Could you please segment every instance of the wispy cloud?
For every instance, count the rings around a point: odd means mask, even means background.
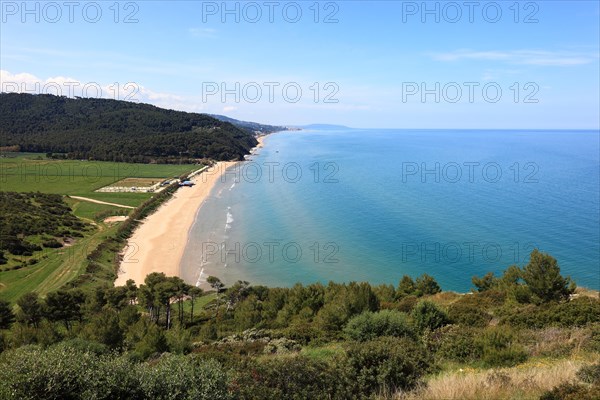
[[[199,38],[216,38],[217,36],[217,30],[212,28],[190,28],[189,30],[188,28],[188,32],[192,37]]]
[[[470,61],[474,60],[503,62],[509,64],[547,66],[574,66],[592,63],[598,59],[598,53],[580,53],[553,51],[534,50],[490,51],[478,51],[466,49],[461,49],[449,52],[428,54],[436,61],[451,62],[466,60]]]

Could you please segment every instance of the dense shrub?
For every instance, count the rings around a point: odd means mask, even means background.
[[[61,344],[44,350],[34,345],[3,353],[0,357],[0,399],[34,400],[57,399],[64,400],[87,399],[176,399],[181,400],[228,399],[226,374],[215,361],[200,362],[188,357],[171,355],[163,357],[153,365],[145,364],[134,365],[127,358],[108,355],[98,355],[94,353],[73,348],[68,344]]]
[[[301,350],[301,346],[296,341],[286,338],[277,338],[269,341],[264,347],[263,352],[267,354],[283,354],[297,352]]]
[[[494,327],[488,329],[481,335],[477,337],[478,344],[482,346],[483,351],[483,355],[482,359],[485,365],[489,367],[508,367],[516,365],[527,360],[527,354],[522,347],[516,344],[514,335],[509,329],[501,327]]]
[[[92,353],[79,351],[66,345],[58,345],[45,350],[34,346],[27,346],[16,350],[3,353],[0,359],[0,398],[7,399],[30,400],[59,399],[107,399],[124,397],[139,392],[134,385],[128,386],[128,380],[131,368],[116,360],[111,361],[97,356]]]
[[[422,331],[428,329],[433,330],[443,326],[449,323],[448,315],[434,303],[426,300],[418,303],[413,310],[411,315],[417,328]]]
[[[600,385],[595,385],[589,387],[585,385],[572,383],[564,383],[541,395],[540,400],[596,400],[600,398]]]
[[[168,343],[163,330],[155,324],[144,318],[138,321],[135,325],[131,326],[126,335],[125,343],[134,353],[139,359],[144,360],[155,354],[159,354],[168,350]]]
[[[346,387],[352,390],[353,398],[368,398],[374,394],[389,395],[399,390],[405,390],[413,388],[419,383],[422,376],[431,370],[432,360],[428,353],[421,345],[407,338],[394,338],[387,337],[365,342],[357,342],[348,346],[345,360],[338,361],[344,369],[343,374]]]
[[[580,297],[570,301],[556,305],[546,312],[547,317],[551,324],[566,327],[585,326],[591,323],[600,322],[600,300],[587,297]]]
[[[525,328],[541,328],[549,326],[570,327],[582,327],[594,323],[600,322],[600,301],[587,297],[580,297],[564,303],[554,304],[546,304],[538,306],[530,305],[519,308],[518,313],[514,308],[509,310],[501,321],[514,327]]]
[[[348,395],[341,384],[339,374],[335,373],[334,369],[324,362],[300,356],[277,358],[268,359],[263,361],[248,361],[237,366],[231,385],[230,390],[235,393],[237,399],[243,400],[247,399],[276,400],[347,399]]]
[[[600,323],[595,323],[591,325],[590,330],[591,332],[589,341],[586,346],[587,349],[591,351],[599,352],[600,354]]]
[[[53,239],[49,239],[42,242],[43,247],[50,248],[59,248],[63,246],[63,244],[52,238]]]
[[[181,399],[198,400],[222,400],[230,398],[227,390],[228,382],[226,373],[216,361],[195,359],[191,357],[179,355],[164,355],[157,363],[151,366],[142,363],[137,369],[140,386],[146,399],[167,400],[177,400]]]
[[[469,328],[454,325],[443,328],[437,343],[437,355],[442,358],[450,361],[461,362],[461,363],[474,361],[480,359],[483,354],[483,345],[474,340],[479,331]]]
[[[577,376],[581,381],[592,384],[600,384],[600,363],[584,366],[577,372]]]
[[[363,341],[371,340],[382,336],[405,337],[410,337],[414,336],[414,329],[409,319],[407,314],[392,310],[384,310],[377,312],[365,312],[351,319],[344,329],[344,333],[352,340]]]
[[[418,297],[413,295],[408,295],[399,300],[395,308],[400,311],[408,313],[410,313],[419,301]]]
[[[456,303],[448,306],[448,318],[454,323],[474,327],[483,327],[487,326],[492,317],[478,306]]]

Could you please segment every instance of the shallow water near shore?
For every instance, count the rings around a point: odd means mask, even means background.
[[[263,148],[248,161],[228,170],[198,212],[181,264],[182,275],[187,281],[200,283],[209,275],[217,275],[229,285],[240,278],[255,284],[290,286],[297,282],[358,281],[396,284],[403,274],[416,276],[425,272],[434,276],[445,290],[468,291],[471,287],[471,277],[491,271],[500,273],[511,264],[526,265],[531,250],[536,247],[556,257],[564,275],[571,275],[579,285],[600,290],[599,131],[383,130],[330,130],[317,131],[281,132],[268,137]]]

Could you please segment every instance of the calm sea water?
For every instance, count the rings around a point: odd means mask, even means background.
[[[183,276],[190,281],[200,281],[210,274],[220,276],[228,285],[241,278],[255,284],[290,286],[297,282],[358,281],[396,284],[403,274],[417,276],[425,272],[434,276],[445,290],[466,291],[471,288],[471,277],[491,271],[500,273],[512,264],[525,265],[532,248],[538,248],[556,257],[564,274],[571,275],[579,285],[600,290],[600,190],[599,131],[341,130],[276,133],[267,138],[263,149],[240,167],[229,171],[200,210],[182,261]]]

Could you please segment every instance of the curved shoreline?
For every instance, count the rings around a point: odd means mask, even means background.
[[[203,203],[210,194],[215,184],[229,167],[235,165],[237,161],[230,162],[218,162],[212,167],[192,179],[195,184],[193,187],[181,187],[174,193],[172,198],[167,201],[154,213],[146,218],[128,241],[123,254],[123,260],[120,264],[118,276],[115,282],[115,286],[123,285],[131,278],[138,285],[144,282],[145,277],[152,272],[162,272],[169,276],[180,276],[180,263],[188,240],[189,232]]]

